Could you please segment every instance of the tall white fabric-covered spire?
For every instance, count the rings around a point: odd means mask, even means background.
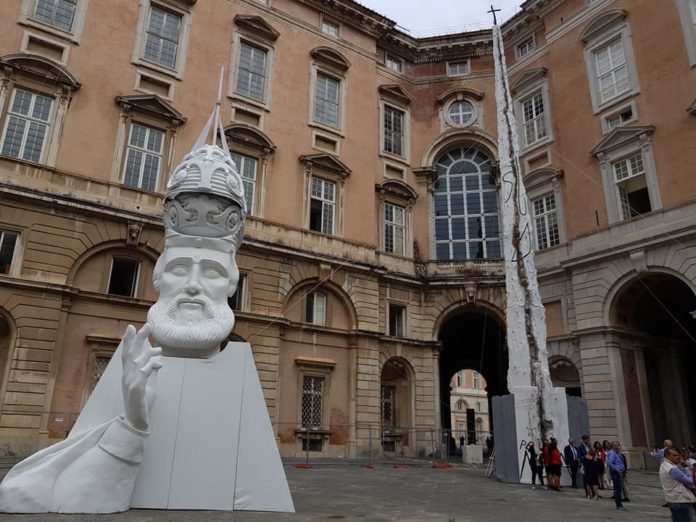
[[[217,100],[214,109],[209,118],[194,146],[192,152],[205,145],[212,128],[213,131],[211,145],[217,145],[218,134],[222,145],[222,149],[229,158],[230,153],[223,126],[221,119],[220,112],[222,96],[224,70],[221,66],[217,96]]]
[[[545,312],[539,292],[532,240],[532,225],[526,192],[522,180],[519,162],[519,146],[516,123],[509,89],[501,28],[494,24],[493,33],[497,110],[499,161],[502,206],[503,244],[506,274],[507,304],[507,340],[509,357],[508,388],[514,395],[517,388],[530,387],[537,389],[536,408],[527,412],[531,434],[536,438],[548,438],[553,436],[555,415],[551,413],[557,408],[548,402],[551,387],[546,340]]]

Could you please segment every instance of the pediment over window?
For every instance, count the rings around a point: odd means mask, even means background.
[[[443,104],[451,99],[462,99],[466,97],[479,101],[483,99],[484,95],[482,92],[467,88],[457,87],[458,88],[451,89],[443,93],[436,98],[436,100],[439,104]]]
[[[265,152],[269,152],[275,149],[276,147],[267,135],[258,129],[249,125],[243,124],[234,124],[225,128],[225,133],[233,143],[237,143],[261,150]]]
[[[115,99],[116,103],[128,112],[139,112],[158,119],[169,121],[178,126],[186,122],[186,118],[172,106],[157,95],[151,95],[140,95],[118,96]]]
[[[390,85],[381,85],[378,89],[381,95],[386,98],[390,98],[403,104],[407,105],[411,103],[412,99],[410,95],[403,89],[398,85],[392,84]]]
[[[304,155],[300,156],[300,162],[312,170],[324,170],[338,175],[341,179],[345,179],[350,175],[351,171],[347,166],[336,157],[330,154],[323,154]]]
[[[554,181],[563,177],[563,172],[562,170],[544,167],[532,171],[524,176],[523,180],[526,189],[528,189],[539,186],[549,184]]]
[[[234,23],[243,31],[251,35],[254,35],[265,41],[272,42],[276,41],[280,35],[280,33],[261,17],[257,16],[237,15],[234,19]]]
[[[385,196],[390,196],[408,202],[408,204],[412,204],[418,197],[417,192],[405,182],[397,179],[387,179],[375,185],[377,192]]]
[[[61,85],[70,91],[77,91],[81,86],[80,82],[64,67],[49,59],[41,56],[29,54],[13,54],[0,57],[0,68],[4,76],[9,76],[17,72],[24,74],[32,79],[41,83],[54,85],[57,84]]]
[[[522,73],[520,77],[513,82],[510,87],[512,92],[515,93],[522,91],[526,87],[540,82],[547,77],[547,69],[543,67],[528,70]]]
[[[591,153],[595,156],[608,152],[633,141],[644,139],[652,135],[655,130],[655,126],[625,126],[614,129],[603,138],[594,148]]]
[[[614,9],[612,10],[604,11],[592,19],[585,27],[580,36],[581,40],[586,43],[610,27],[622,23],[628,15],[627,11],[620,9]]]
[[[309,53],[313,59],[339,71],[344,72],[350,68],[350,62],[340,53],[327,47],[317,47]]]

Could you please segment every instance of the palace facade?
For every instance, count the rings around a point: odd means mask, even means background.
[[[450,381],[457,371],[472,368],[484,376],[489,396],[506,393],[505,288],[500,239],[496,115],[490,30],[414,39],[389,19],[350,0],[9,0],[0,2],[0,318],[0,449],[20,455],[65,437],[129,323],[141,325],[156,296],[151,283],[152,267],[163,247],[162,194],[168,174],[194,144],[215,101],[221,67],[225,69],[222,116],[235,159],[244,178],[249,213],[245,242],[236,258],[243,278],[231,303],[238,319],[232,338],[251,343],[282,455],[360,457],[370,448],[402,455],[427,455],[437,443],[433,430],[451,427]],[[548,325],[550,362],[554,383],[587,400],[593,439],[620,439],[637,466],[644,450],[668,435],[680,445],[696,440],[696,380],[685,378],[696,362],[696,11],[695,0],[530,0],[503,27],[522,150],[521,164],[533,217],[537,264]]]

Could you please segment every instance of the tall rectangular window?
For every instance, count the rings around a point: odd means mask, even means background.
[[[145,47],[143,57],[147,60],[165,67],[172,69],[176,68],[176,63],[182,24],[182,16],[165,10],[153,5],[150,10],[150,14],[147,26]]]
[[[631,88],[623,41],[621,36],[604,45],[594,51],[595,68],[597,76],[598,90],[601,104],[626,92]]]
[[[536,235],[536,239],[537,249],[540,250],[554,246],[560,243],[559,229],[557,215],[557,209],[554,195],[550,194],[532,200],[533,216]]]
[[[246,290],[246,282],[247,278],[246,274],[240,274],[236,290],[233,296],[228,299],[228,304],[230,308],[235,311],[243,310]]]
[[[640,152],[630,157],[612,163],[612,167],[619,205],[619,212],[621,220],[629,219],[638,215],[650,212],[652,208],[647,185],[646,174],[642,155]]]
[[[75,15],[77,0],[37,0],[33,15],[33,19],[39,21],[56,28],[67,32],[71,31]]]
[[[384,247],[386,252],[399,255],[404,255],[405,237],[405,211],[403,207],[397,206],[390,203],[384,203]]]
[[[48,133],[53,99],[50,97],[30,92],[22,89],[16,88],[13,93],[12,101],[6,119],[3,137],[2,154],[13,157],[35,162],[40,162]]]
[[[239,62],[237,78],[236,92],[243,95],[262,102],[265,100],[266,75],[267,51],[258,47],[249,44],[245,42],[241,42],[240,49]]]
[[[310,229],[327,234],[334,234],[335,199],[335,183],[312,176],[311,183],[310,214]]]
[[[480,389],[481,387],[481,377],[479,373],[475,371],[473,373],[473,385],[475,389]]]
[[[339,127],[340,91],[340,81],[336,79],[319,72],[317,74],[315,91],[314,120],[319,123],[321,123],[335,127]]]
[[[165,132],[137,123],[132,123],[131,126],[124,171],[123,184],[149,191],[155,191],[157,187],[158,176],[160,171],[163,153]]]
[[[112,264],[107,294],[129,297],[136,297],[138,283],[140,263],[137,259],[126,257],[121,257],[115,256],[112,260]]]
[[[537,91],[536,93],[521,101],[524,134],[525,138],[525,145],[528,146],[541,140],[547,136],[547,130],[546,119],[543,95],[541,91]]]
[[[394,428],[396,425],[395,404],[396,406],[396,387],[392,385],[381,385],[381,423],[383,428]]]
[[[326,325],[326,295],[319,292],[310,292],[306,298],[305,318],[307,323],[319,325]]]
[[[18,238],[18,234],[10,231],[0,230],[0,274],[9,274],[13,260]]]
[[[405,326],[406,306],[390,303],[388,311],[389,327],[389,335],[393,336],[402,337],[405,335]]]
[[[308,429],[321,429],[323,426],[323,405],[325,382],[325,378],[317,376],[303,376],[302,398],[301,427]]]
[[[397,155],[403,156],[404,146],[404,112],[385,105],[384,108],[384,151]]]
[[[231,153],[232,158],[239,172],[242,177],[245,199],[247,207],[247,213],[253,216],[254,212],[255,190],[257,170],[257,159],[235,153]]]

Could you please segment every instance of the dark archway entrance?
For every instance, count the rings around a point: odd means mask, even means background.
[[[451,429],[451,408],[450,404],[451,380],[454,374],[463,368],[474,369],[483,376],[487,385],[488,400],[494,396],[508,394],[507,381],[508,359],[504,326],[494,314],[485,308],[472,306],[453,313],[440,328],[439,336],[442,346],[439,363],[441,420],[441,424],[444,429]]]
[[[623,285],[613,300],[610,312],[610,322],[623,332],[620,342],[622,364],[631,434],[634,447],[651,446],[669,437],[681,445],[691,443],[696,435],[696,418],[692,415],[696,404],[696,380],[691,377],[692,370],[696,365],[696,295],[686,283],[674,276],[662,273],[640,274]]]

